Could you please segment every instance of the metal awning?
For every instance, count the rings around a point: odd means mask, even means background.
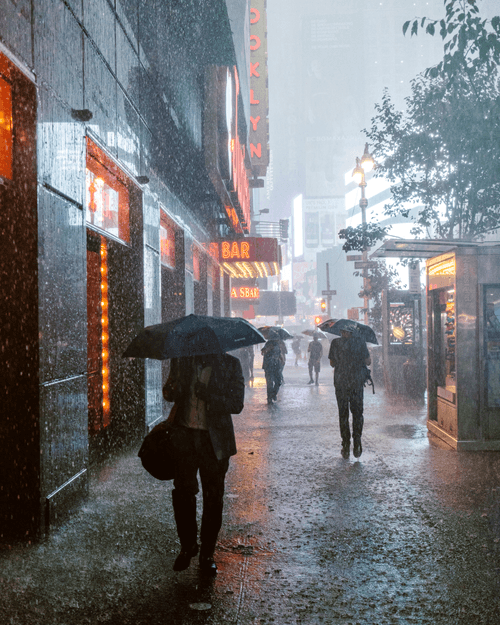
[[[431,258],[450,251],[455,248],[460,247],[478,247],[479,243],[454,240],[413,239],[391,239],[384,242],[375,252],[370,255],[370,258]]]

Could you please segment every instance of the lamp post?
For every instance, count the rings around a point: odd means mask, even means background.
[[[373,169],[375,164],[372,156],[368,151],[368,143],[366,143],[362,159],[356,158],[356,166],[353,171],[352,177],[361,189],[361,198],[359,204],[361,209],[363,246],[362,257],[363,265],[362,274],[363,278],[364,304],[364,323],[368,326],[369,306],[369,299],[366,294],[368,278],[367,274],[368,250],[365,243],[366,227],[366,209],[368,205],[365,190],[367,185],[366,180],[366,174]]]

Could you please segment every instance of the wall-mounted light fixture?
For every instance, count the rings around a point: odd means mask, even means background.
[[[150,180],[149,177],[145,176],[137,176],[136,178],[137,182],[141,185],[145,185],[149,183]]]
[[[74,120],[81,122],[86,122],[90,121],[93,117],[93,113],[88,109],[71,109],[71,115]]]

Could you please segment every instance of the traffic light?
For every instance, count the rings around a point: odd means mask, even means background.
[[[280,219],[279,221],[279,225],[280,239],[283,240],[288,240],[289,236],[289,231],[288,233],[289,225],[289,219]]]
[[[315,325],[318,325],[323,322],[323,317],[318,315],[314,318]]]
[[[326,301],[323,299],[322,298],[320,305],[322,313],[323,312],[325,312],[327,307]]]

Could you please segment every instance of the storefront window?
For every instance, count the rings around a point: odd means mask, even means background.
[[[484,335],[486,367],[486,381],[487,403],[488,407],[500,407],[500,285],[485,287],[484,308]]]
[[[87,140],[86,200],[86,222],[96,228],[104,231],[126,242],[130,240],[129,215],[129,194],[125,176],[120,171],[116,165],[91,141]]]
[[[161,260],[162,264],[171,268],[175,268],[175,227],[172,221],[167,216],[163,210],[160,210],[160,238]]]
[[[12,106],[12,91],[9,83],[0,77],[0,177],[11,180],[13,177],[13,129]]]
[[[455,291],[451,289],[445,292],[445,298],[444,310],[442,314],[442,322],[441,326],[443,334],[444,351],[445,361],[445,386],[456,392],[456,360],[455,356],[456,338],[455,303]]]

